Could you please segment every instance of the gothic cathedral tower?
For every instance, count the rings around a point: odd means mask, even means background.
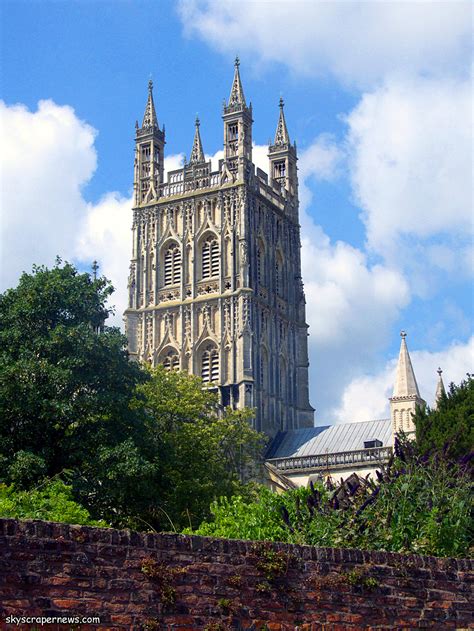
[[[169,172],[165,183],[163,165],[165,133],[159,126],[155,110],[151,81],[142,127],[137,125],[134,176],[133,245],[129,282],[129,305],[125,314],[130,357],[199,375],[211,387],[218,387],[223,406],[256,408],[255,428],[272,436],[279,430],[313,426],[313,411],[308,399],[308,358],[304,292],[301,275],[296,146],[290,143],[282,101],[274,143],[269,148],[269,176],[252,163],[252,105],[246,105],[237,58],[230,97],[223,109],[224,137],[224,156],[215,172],[204,156],[198,119],[189,161],[181,169]]]

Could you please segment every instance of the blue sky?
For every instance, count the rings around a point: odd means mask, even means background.
[[[199,113],[204,150],[212,157],[222,148],[221,104],[230,91],[235,53],[239,54],[246,98],[253,102],[255,154],[265,168],[265,145],[275,132],[280,94],[284,97],[290,136],[298,143],[304,273],[310,329],[311,397],[319,422],[355,420],[385,415],[401,328],[405,328],[422,394],[431,403],[438,363],[444,368],[446,381],[458,381],[472,366],[472,242],[470,28],[472,7],[469,2],[425,3],[264,2],[40,1],[2,1],[2,126],[4,163],[2,167],[2,290],[15,284],[20,272],[35,263],[51,264],[56,253],[85,267],[96,257],[117,288],[117,312],[123,311],[129,254],[134,121],[143,116],[148,78],[153,77],[158,118],[166,127],[168,167],[176,166],[191,149],[194,118]]]

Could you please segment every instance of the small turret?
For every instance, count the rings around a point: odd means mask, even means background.
[[[153,98],[153,83],[150,78],[148,85],[148,96],[141,128],[136,122],[136,136],[134,185],[135,195],[135,204],[139,205],[156,197],[159,185],[163,182],[165,133],[164,128],[160,131]]]
[[[426,404],[420,395],[414,372],[406,342],[406,331],[401,331],[401,344],[397,368],[395,384],[393,394],[390,400],[392,427],[394,435],[402,430],[408,434],[412,433],[416,430],[413,421],[413,417],[417,407],[424,407]]]
[[[435,396],[435,400],[433,406],[434,410],[438,409],[439,402],[440,402],[443,397],[446,393],[445,388],[442,377],[442,372],[443,372],[441,368],[438,368],[437,372],[438,374],[438,379]]]
[[[240,76],[239,68],[240,64],[239,58],[236,56],[234,67],[234,76],[231,90],[228,102],[224,104],[223,110],[224,132],[224,157],[228,170],[235,174],[239,179],[243,179],[245,171],[245,161],[251,162],[252,158],[252,108],[251,104],[247,107]]]
[[[189,164],[195,164],[204,162],[205,158],[201,140],[199,128],[200,126],[200,121],[198,117],[196,117],[195,124],[195,132],[192,150],[190,155]]]
[[[284,114],[284,102],[281,97],[279,103],[280,112],[273,145],[269,145],[269,152],[268,156],[270,161],[269,170],[270,179],[276,187],[286,192],[293,198],[297,198],[297,157],[296,146],[291,144]]]

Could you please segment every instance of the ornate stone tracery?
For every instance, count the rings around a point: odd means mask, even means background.
[[[296,149],[290,144],[282,103],[274,144],[269,147],[269,176],[252,164],[252,108],[246,104],[237,63],[230,98],[224,109],[224,156],[215,172],[203,153],[200,124],[197,120],[190,160],[182,168],[169,172],[165,183],[163,162],[165,135],[158,122],[150,89],[143,124],[137,131],[136,142],[133,223],[133,251],[128,283],[129,306],[125,314],[130,355],[139,359],[162,363],[170,370],[178,367],[201,376],[206,382],[221,387],[224,405],[256,407],[256,428],[273,435],[279,429],[312,425],[312,410],[307,397],[308,365],[304,297],[301,276],[296,160]]]

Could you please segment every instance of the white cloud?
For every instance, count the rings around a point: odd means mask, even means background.
[[[58,105],[51,101],[39,101],[37,112],[31,112],[23,105],[7,106],[0,101],[1,133],[2,137],[1,184],[1,206],[2,210],[0,240],[1,248],[1,271],[0,288],[4,289],[16,283],[22,271],[31,271],[32,263],[52,265],[56,254],[68,259],[78,223],[84,207],[81,189],[91,178],[96,168],[97,158],[94,146],[95,130],[77,117],[71,107]]]
[[[427,266],[451,271],[466,268],[466,249],[470,244],[470,235],[472,228],[472,93],[469,81],[419,79],[415,80],[392,80],[364,96],[347,118],[348,130],[347,143],[352,184],[356,198],[363,211],[362,217],[367,229],[368,246],[387,260],[403,267],[418,268],[422,257],[424,265],[418,276],[423,276]]]
[[[307,215],[302,214],[302,269],[307,305],[307,319],[309,326],[311,388],[317,409],[317,424],[334,420],[331,412],[346,385],[359,374],[370,369],[379,349],[384,347],[390,335],[391,328],[409,301],[410,295],[406,280],[397,270],[383,265],[370,265],[364,253],[344,242],[331,243],[320,227],[315,225]]]
[[[365,87],[375,83],[388,74],[397,74],[407,71],[429,75],[441,75],[454,69],[466,74],[468,65],[465,61],[470,49],[471,2],[388,2],[380,1],[364,2],[280,1],[276,0],[265,2],[234,0],[222,0],[218,3],[211,0],[180,0],[179,11],[186,33],[197,35],[219,51],[230,54],[240,51],[258,63],[278,62],[287,66],[292,72],[308,76],[331,74],[341,81]]]
[[[338,174],[341,163],[344,157],[344,153],[330,134],[320,134],[309,147],[304,150],[299,157],[299,168],[302,174],[303,179],[306,180],[310,177],[314,177],[317,181],[333,181]]]
[[[394,323],[411,298],[406,278],[395,267],[383,264],[370,265],[366,253],[342,241],[332,243],[321,227],[315,224],[309,213],[313,195],[309,183],[311,179],[333,181],[339,174],[345,157],[343,148],[337,146],[331,136],[323,135],[315,139],[311,146],[302,153],[300,160],[300,213],[302,244],[302,272],[305,285],[309,331],[310,369],[311,389],[317,410],[316,418],[318,423],[333,422],[332,410],[345,386],[357,375],[371,368],[378,350],[385,345]]]
[[[185,155],[183,152],[178,154],[174,154],[167,156],[165,156],[164,161],[164,166],[165,174],[171,171],[179,169],[183,167]]]
[[[79,231],[76,238],[75,255],[79,261],[90,261],[96,259],[100,267],[100,273],[112,281],[115,291],[111,297],[110,302],[115,308],[115,315],[110,318],[107,323],[122,326],[123,313],[128,304],[127,283],[132,247],[132,238],[131,234],[133,197],[125,198],[116,192],[106,194],[97,204],[86,204],[83,217],[78,227]],[[164,161],[165,173],[181,168],[184,162],[184,153],[167,155]]]
[[[300,204],[303,209],[308,208],[312,198],[312,193],[309,185],[312,180],[317,182],[321,181],[332,182],[340,175],[341,168],[345,160],[345,151],[335,140],[330,134],[320,134],[299,156],[298,167],[300,172],[299,183],[299,194]]]
[[[115,306],[115,315],[108,320],[109,325],[121,326],[123,312],[127,305],[127,282],[132,243],[131,238],[132,210],[133,198],[123,198],[117,193],[108,193],[96,204],[87,204],[84,217],[78,225],[79,230],[75,245],[75,257],[81,261],[88,261],[97,260],[99,264],[99,273],[111,280],[115,290],[110,299],[110,303]]]
[[[334,413],[334,417],[338,422],[349,421],[359,421],[389,417],[389,405],[388,398],[392,395],[394,384],[397,361],[396,357],[389,360],[380,372],[355,378],[348,385],[342,394],[340,407]],[[454,342],[448,347],[438,352],[420,351],[414,351],[410,353],[421,396],[425,399],[428,405],[433,406],[438,376],[436,371],[439,366],[443,369],[443,379],[447,389],[451,382],[457,384],[466,377],[466,373],[472,372],[474,363],[474,336],[465,343]]]
[[[358,345],[363,346],[368,354],[385,340],[387,324],[396,320],[401,308],[408,303],[409,293],[406,281],[396,270],[380,265],[369,266],[364,253],[342,241],[331,244],[320,228],[316,227],[313,233],[320,231],[320,239],[310,241],[305,230],[303,237],[303,272],[307,292],[308,310],[312,327],[312,343],[322,346],[340,345],[346,348],[350,339],[352,346],[359,337]]]

